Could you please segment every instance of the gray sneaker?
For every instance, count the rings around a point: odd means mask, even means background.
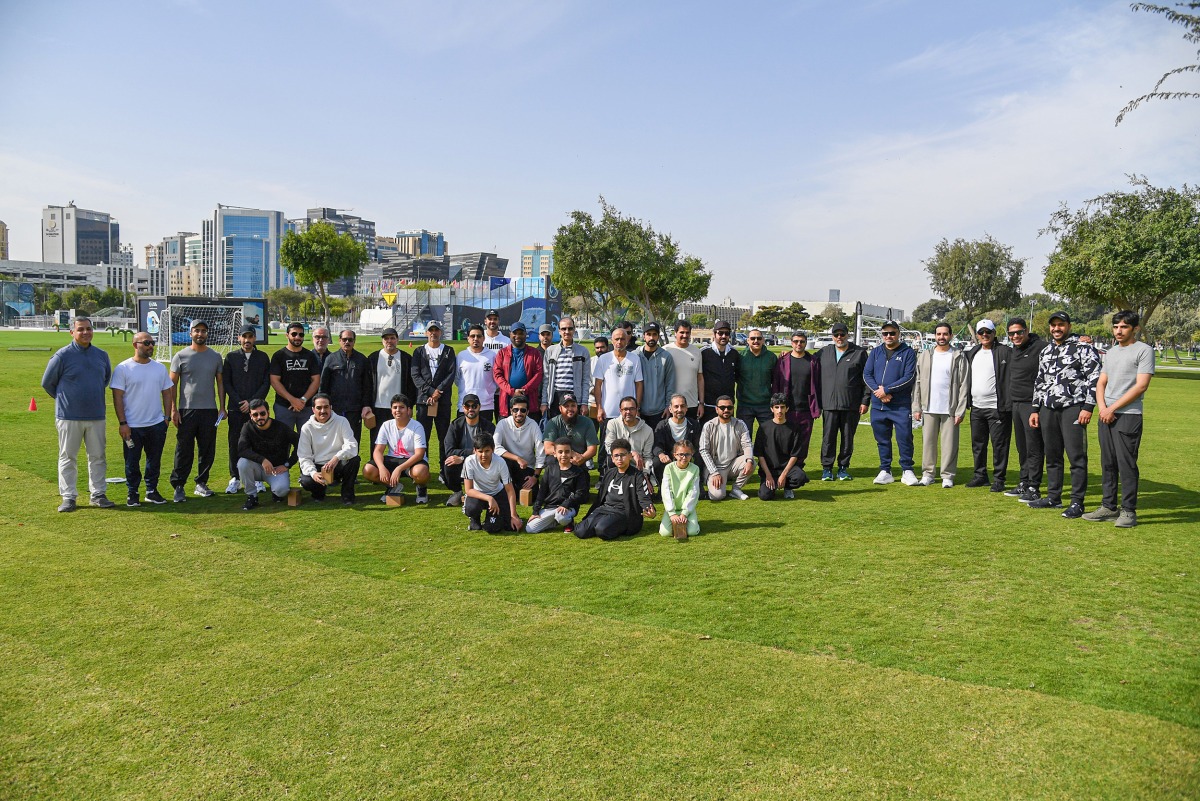
[[[100,495],[92,496],[90,502],[90,506],[106,509],[113,508],[117,505],[103,494]]]
[[[789,489],[785,489],[783,498],[787,500],[792,500],[795,498],[795,494],[793,490]]]
[[[77,508],[76,498],[63,498],[61,503],[58,508],[57,511],[61,513],[74,512]]]
[[[1118,510],[1110,509],[1104,506],[1101,506],[1091,512],[1085,513],[1081,518],[1088,521],[1103,521],[1116,520],[1119,516]]]
[[[184,488],[181,486],[174,489],[173,498],[173,503],[183,503],[187,501],[186,493]]]
[[[448,507],[454,507],[462,505],[463,496],[461,492],[453,492],[444,504]]]
[[[1137,526],[1137,519],[1135,511],[1121,509],[1114,526],[1121,528],[1132,528]]]
[[[193,494],[197,497],[206,498],[214,496],[215,494],[212,490],[208,488],[206,484],[197,482],[194,487]]]

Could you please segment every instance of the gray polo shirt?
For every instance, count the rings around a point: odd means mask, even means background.
[[[1126,346],[1115,346],[1103,355],[1101,373],[1107,376],[1104,398],[1107,405],[1115,402],[1135,385],[1138,374],[1155,374],[1154,349],[1141,341],[1136,341]],[[1143,414],[1143,396],[1116,411],[1117,414]]]
[[[181,410],[218,409],[215,386],[215,378],[222,373],[223,363],[221,355],[211,348],[199,352],[188,346],[175,353],[171,360],[170,372],[178,374],[179,397],[178,408]]]

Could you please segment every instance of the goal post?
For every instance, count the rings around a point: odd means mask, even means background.
[[[207,346],[224,355],[239,347],[239,332],[242,327],[244,311],[241,302],[236,305],[205,304],[201,305],[171,303],[157,313],[158,332],[154,332],[156,342],[155,349],[155,360],[169,364],[175,352],[191,344],[191,328],[196,321],[203,321],[208,327]]]

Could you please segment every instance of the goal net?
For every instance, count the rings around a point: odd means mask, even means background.
[[[168,364],[176,351],[191,344],[190,330],[195,321],[204,321],[208,327],[207,346],[225,355],[239,346],[239,332],[243,324],[243,308],[241,304],[235,306],[170,304],[158,317],[158,332],[150,331],[156,338],[155,359]],[[148,323],[148,329],[153,327],[153,317]]]

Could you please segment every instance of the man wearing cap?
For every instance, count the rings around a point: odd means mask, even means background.
[[[807,351],[807,335],[800,331],[793,333],[791,340],[792,351],[779,358],[773,374],[773,392],[785,394],[789,398],[788,424],[798,435],[798,447],[799,457],[797,467],[803,472],[809,450],[814,419],[819,415],[820,379],[819,364]]]
[[[1039,493],[1043,472],[1044,453],[1041,432],[1030,427],[1034,386],[1037,375],[1040,355],[1048,342],[1029,330],[1024,318],[1014,317],[1008,321],[1007,332],[1012,348],[1008,372],[1008,395],[1012,406],[1013,428],[1020,469],[1017,488],[1004,493],[1016,497],[1024,504],[1040,499]]]
[[[311,414],[310,399],[319,391],[320,371],[316,355],[304,346],[304,325],[294,321],[288,325],[286,331],[287,343],[272,355],[270,365],[270,382],[275,392],[275,422],[298,432]]]
[[[914,471],[914,452],[912,422],[912,393],[916,375],[916,354],[910,346],[899,340],[900,327],[896,321],[887,321],[881,326],[880,333],[883,343],[869,351],[865,364],[863,379],[873,397],[871,401],[871,425],[876,439],[880,461],[880,471],[872,483],[889,484],[895,480],[892,474],[892,432],[894,431],[898,448],[903,483],[911,487],[920,483]]]
[[[1091,421],[1096,399],[1096,388],[1101,369],[1101,358],[1093,346],[1081,343],[1071,332],[1071,320],[1066,311],[1056,311],[1049,318],[1051,340],[1040,356],[1038,373],[1035,384],[1030,425],[1042,433],[1046,465],[1047,495],[1028,504],[1030,509],[1061,509],[1064,472],[1064,450],[1070,463],[1071,483],[1070,505],[1061,513],[1064,518],[1075,519],[1083,517],[1087,483],[1087,426]]]
[[[412,377],[417,389],[417,419],[424,431],[428,449],[432,447],[431,434],[435,428],[440,446],[444,443],[450,420],[451,391],[457,372],[456,355],[453,349],[442,343],[442,326],[435,320],[430,320],[426,325],[427,344],[414,349],[412,364]],[[434,413],[430,413],[430,403],[435,405]]]
[[[479,325],[471,325],[467,332],[468,347],[456,354],[456,371],[455,384],[460,398],[469,393],[476,394],[481,400],[481,416],[489,420],[495,421],[497,386],[494,376],[494,364],[498,350],[489,350],[484,347],[485,330]]]
[[[765,339],[760,329],[751,329],[747,337],[747,347],[741,351],[737,375],[737,417],[745,423],[753,439],[755,420],[760,426],[773,419],[771,407],[772,384],[778,359],[775,354],[765,347]]]
[[[710,410],[714,411],[717,398],[723,396],[735,397],[735,388],[740,359],[740,355],[731,343],[731,331],[730,324],[722,320],[715,320],[713,328],[715,341],[701,350],[701,362],[703,375],[702,414]]]
[[[381,425],[393,417],[391,406],[392,398],[399,394],[411,399],[416,397],[416,390],[411,373],[411,355],[399,348],[399,337],[396,329],[389,327],[381,332],[381,348],[367,356],[371,377],[371,403],[374,419],[370,432],[369,443],[376,443]]]
[[[172,420],[177,429],[174,465],[170,479],[174,492],[174,503],[186,502],[185,485],[191,470],[197,447],[199,451],[199,465],[193,495],[207,498],[215,494],[207,485],[215,454],[217,427],[223,416],[226,392],[223,380],[223,362],[219,353],[207,347],[208,325],[202,320],[195,320],[190,329],[191,345],[178,351],[173,355],[170,367],[170,378],[175,388]]]
[[[463,489],[462,474],[464,462],[474,453],[474,439],[476,435],[483,433],[495,435],[495,427],[491,421],[482,417],[480,413],[481,404],[479,396],[469,393],[460,398],[462,412],[447,426],[446,435],[441,447],[442,462],[441,471],[442,482],[452,493],[446,502],[447,507],[461,507],[463,500]]]
[[[565,437],[570,440],[573,452],[571,459],[573,464],[586,466],[597,454],[599,444],[596,430],[591,420],[579,416],[580,407],[575,395],[570,392],[559,393],[559,408],[560,414],[547,420],[543,434],[543,445],[546,455],[552,457],[555,440]]]
[[[592,375],[590,365],[590,356],[586,348],[574,341],[576,327],[572,317],[562,317],[559,321],[560,342],[551,345],[546,349],[543,364],[543,379],[541,395],[541,410],[544,415],[551,414],[551,410],[560,408],[562,395],[569,392],[577,399],[586,399],[592,387]]]
[[[665,416],[670,397],[674,392],[675,381],[674,372],[674,361],[660,346],[661,339],[660,325],[652,320],[644,326],[643,335],[645,343],[637,352],[642,359],[643,389],[641,408],[641,418],[652,431],[660,420]]]
[[[493,367],[494,380],[499,389],[499,414],[501,418],[508,417],[511,402],[514,395],[521,394],[530,402],[529,417],[536,421],[541,421],[540,405],[543,364],[543,354],[538,348],[526,344],[527,332],[523,322],[517,321],[510,329],[511,343],[498,351]]]
[[[485,316],[484,322],[485,334],[483,345],[484,349],[494,352],[497,352],[507,345],[511,344],[511,339],[507,336],[500,332],[500,320],[497,310],[488,310]]]
[[[971,439],[974,462],[974,474],[967,487],[981,487],[991,484],[991,492],[1004,492],[1011,432],[1011,401],[1008,395],[1008,367],[1012,352],[1008,346],[997,342],[995,326],[992,320],[982,318],[976,326],[977,344],[966,353],[970,369],[970,386],[969,401],[971,425]],[[990,481],[987,474],[987,454],[989,439],[992,447],[993,474]]]
[[[853,452],[855,436],[861,416],[866,413],[871,397],[871,390],[865,384],[863,376],[867,355],[866,349],[850,341],[845,323],[835,323],[831,329],[833,343],[822,348],[816,356],[821,376],[819,405],[822,413],[823,430],[821,447],[822,481],[833,481],[835,464],[837,480],[853,480],[848,470]],[[840,436],[840,450],[837,444]]]
[[[675,383],[674,392],[683,396],[688,404],[688,417],[693,420],[699,420],[703,414],[704,379],[702,357],[700,349],[691,343],[692,325],[687,319],[680,319],[674,325],[674,342],[663,349],[673,359],[675,366]]]
[[[537,348],[540,352],[540,354],[543,359],[547,350],[553,343],[554,326],[548,323],[540,325],[538,332],[538,343]]]
[[[343,329],[339,334],[339,349],[331,353],[323,365],[320,392],[330,397],[334,414],[344,417],[350,427],[356,443],[362,444],[362,422],[364,418],[373,418],[372,406],[373,396],[372,373],[365,356],[355,349],[356,335],[352,329]]]
[[[242,489],[238,466],[242,428],[250,421],[249,406],[250,400],[266,398],[270,385],[270,358],[256,348],[256,328],[252,325],[243,325],[239,337],[240,348],[229,353],[225,358],[222,372],[227,401],[226,411],[227,427],[228,462],[230,477],[225,494],[234,494]]]
[[[959,450],[959,427],[966,413],[968,403],[970,368],[966,357],[962,352],[951,347],[952,327],[943,321],[935,326],[935,347],[924,351],[917,357],[917,374],[913,399],[913,419],[923,422],[923,472],[920,482],[921,486],[930,486],[935,480],[935,457],[940,456],[940,476],[943,488],[953,488]]]

